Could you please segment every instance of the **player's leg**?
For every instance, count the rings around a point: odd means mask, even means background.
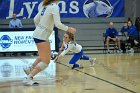
[[[119,38],[116,38],[116,40],[118,47],[118,52],[121,53],[122,53],[120,40]]]
[[[80,67],[78,63],[77,65],[76,63],[81,57],[83,55],[83,51],[82,51],[78,53],[75,53],[69,62],[69,64],[72,64],[73,65],[72,69]]]
[[[42,61],[41,60],[39,56],[38,56],[35,61],[32,65],[33,66],[26,67],[28,68],[23,68],[23,69],[26,74],[26,75],[30,75],[29,74],[38,63]]]
[[[85,60],[89,60],[89,61],[91,64],[92,66],[95,61],[96,63],[96,58],[91,58],[88,56],[83,54],[80,59]]]
[[[31,72],[30,74],[33,76],[31,77],[33,77],[41,71],[45,69],[50,62],[51,51],[50,48],[50,43],[48,42],[41,42],[43,43],[38,43],[37,45],[38,51],[41,61],[42,62],[39,62]],[[44,66],[44,67],[43,68],[43,66]]]
[[[134,49],[133,48],[135,44],[134,42],[134,38],[133,37],[129,37],[130,42],[131,46],[130,44],[131,49],[129,50],[128,51],[128,52],[133,53],[134,53]]]
[[[115,49],[117,49],[117,53],[122,53],[122,51],[120,47],[120,40],[117,36],[116,38],[113,38],[113,40],[115,43]]]
[[[109,46],[110,38],[106,38],[106,40],[107,52],[110,53]]]
[[[50,62],[50,57],[51,53],[50,50],[51,52],[50,47],[50,43],[48,42],[43,42],[35,44],[37,45],[38,52],[41,60],[42,61],[38,63],[33,69],[27,77],[24,83],[27,85],[34,85],[37,83],[33,81],[32,82],[33,77],[41,71],[43,70],[47,67]]]

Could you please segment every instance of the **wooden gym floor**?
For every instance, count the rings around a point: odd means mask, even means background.
[[[19,77],[18,79],[14,78],[11,78],[11,80],[7,79],[6,75],[4,79],[1,74],[0,87],[0,93],[140,93],[140,54],[136,52],[136,54],[90,54],[89,56],[94,58],[95,56],[97,59],[97,61],[94,66],[90,66],[90,64],[88,61],[80,60],[77,62],[80,64],[84,66],[84,67],[79,69],[73,70],[71,68],[69,64],[68,66],[68,62],[71,57],[71,55],[66,55],[63,59],[61,63],[56,63],[54,66],[56,65],[55,71],[56,72],[52,71],[46,73],[50,73],[52,76],[47,77],[49,78],[43,76],[33,78],[41,84],[38,86],[23,86],[22,83],[22,78],[24,77]],[[1,63],[6,60],[18,61],[17,58],[0,58]],[[29,59],[35,59],[35,57],[22,57],[22,60],[26,61],[33,61],[31,60],[26,60]],[[1,72],[8,71],[7,69],[8,65],[4,66],[7,68],[2,67],[4,65],[1,65]],[[25,74],[22,72],[21,70],[22,74]]]

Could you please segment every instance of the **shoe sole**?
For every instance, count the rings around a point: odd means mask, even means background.
[[[39,86],[39,83],[35,82],[33,82],[35,83],[31,85],[26,83],[23,83],[24,86]]]

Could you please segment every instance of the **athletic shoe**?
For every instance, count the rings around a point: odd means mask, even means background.
[[[138,41],[134,40],[135,45],[138,45]]]
[[[128,53],[134,53],[134,49],[132,47],[129,51],[128,49]]]
[[[24,71],[26,75],[29,75],[32,69],[32,67],[27,67],[29,68],[23,68]]]
[[[92,67],[96,61],[96,58],[91,58],[89,61],[91,64]]]
[[[38,86],[40,84],[36,82],[35,82],[31,79],[26,77],[25,79],[24,77],[23,84],[23,85],[28,86]]]
[[[78,64],[74,64],[72,68],[72,69],[76,69],[82,67]]]
[[[110,54],[111,53],[110,50],[107,50],[107,54]]]
[[[122,53],[123,52],[120,48],[118,51],[117,49],[117,53]]]

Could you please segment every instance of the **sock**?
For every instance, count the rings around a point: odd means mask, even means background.
[[[32,66],[31,66],[26,69],[30,71],[34,68]]]
[[[30,73],[27,77],[27,79],[28,79],[32,80],[33,78],[31,74]]]

